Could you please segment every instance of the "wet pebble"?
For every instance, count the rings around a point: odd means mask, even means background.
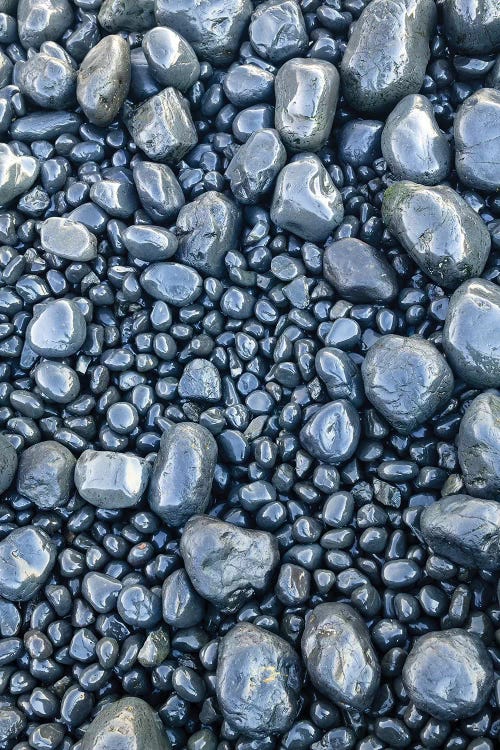
[[[60,358],[66,357],[76,353],[82,346],[86,336],[87,328],[85,318],[77,305],[72,300],[56,300],[45,305],[30,322],[27,331],[27,339],[32,349],[41,356]]]
[[[132,31],[143,31],[151,27],[154,23],[154,0],[144,0],[138,5],[132,0],[104,0],[100,6],[98,16],[99,24],[107,31],[113,33],[121,30]]]
[[[241,146],[229,164],[225,175],[230,181],[231,189],[234,196],[241,204],[254,204],[273,187],[275,179],[286,162],[286,151],[276,130],[270,129],[264,129],[256,132]]]
[[[181,569],[174,572],[164,580],[162,591],[162,606],[163,620],[168,624],[176,628],[188,628],[196,626],[202,621],[205,611],[204,601],[194,589],[185,570]]]
[[[483,3],[479,0],[445,0],[443,7],[444,30],[447,38],[453,48],[470,54],[481,54],[493,52],[500,46],[500,10],[494,0],[487,0]]]
[[[355,408],[349,401],[337,400],[320,407],[302,429],[300,433],[300,440],[303,447],[314,457],[320,461],[333,465],[341,464],[351,458],[357,447],[361,433],[359,417]]]
[[[494,391],[488,391],[477,396],[467,408],[461,421],[457,441],[458,457],[468,493],[475,497],[500,499],[500,394]]]
[[[223,85],[224,92],[229,100],[234,106],[244,108],[259,103],[271,101],[274,97],[274,76],[268,71],[250,63],[242,65],[236,65],[230,68],[224,78]]]
[[[182,36],[175,31],[166,27],[156,27],[147,32],[144,36],[142,44],[144,52],[152,73],[156,80],[163,86],[171,86],[184,93],[198,80],[200,73],[200,65],[192,47]]]
[[[352,238],[345,238],[327,244],[323,259],[324,273],[325,277],[342,297],[342,298],[355,303],[373,302],[378,303],[388,303],[397,295],[398,285],[396,273],[389,264],[381,251],[358,239]]]
[[[73,479],[76,460],[68,448],[53,440],[39,442],[24,450],[20,458],[17,485],[18,492],[29,499],[38,507],[42,509],[50,509],[67,505],[73,487]]]
[[[18,464],[18,457],[15,449],[7,439],[2,435],[0,435],[0,492],[2,493],[6,491],[11,485],[15,476]]]
[[[0,206],[4,206],[8,204],[17,197],[30,189],[34,183],[39,173],[40,167],[39,160],[31,156],[20,155],[15,153],[10,146],[4,143],[0,143]]]
[[[466,99],[458,111],[454,121],[455,155],[455,166],[460,180],[467,186],[486,191],[494,191],[500,189],[500,177],[498,167],[500,159],[500,92],[495,89],[483,88]]]
[[[97,238],[82,223],[69,219],[55,216],[48,218],[42,223],[40,231],[40,240],[42,247],[45,251],[66,259],[77,262],[86,262],[97,257]]]
[[[80,384],[79,379],[75,371],[70,367],[60,362],[54,362],[46,360],[38,364],[34,372],[34,378],[37,386],[42,396],[50,402],[64,404],[71,403],[78,395],[80,391]]]
[[[156,625],[161,619],[161,599],[155,592],[143,585],[139,584],[132,584],[123,587],[118,595],[117,602],[117,612],[124,622],[136,628],[148,629]]]
[[[76,95],[79,103],[88,119],[97,126],[104,126],[113,121],[117,115],[128,93],[131,77],[131,61],[129,45],[120,35],[110,35],[105,37],[89,51],[81,63],[78,73]]]
[[[45,41],[56,41],[61,38],[73,22],[73,14],[70,3],[66,0],[19,0],[17,11],[17,18],[19,38],[24,47],[38,49]]]
[[[268,0],[257,6],[252,15],[249,27],[249,36],[251,44],[258,55],[264,59],[276,64],[282,63],[290,58],[298,56],[307,50],[308,38],[302,12],[298,3],[293,0]]]
[[[50,574],[56,560],[56,548],[45,532],[33,526],[24,526],[11,531],[0,543],[0,596],[11,601],[29,601],[45,582]]]
[[[104,750],[111,744],[119,742],[123,750],[170,750],[170,745],[158,717],[146,701],[136,697],[125,697],[103,707],[89,726],[82,739],[82,750]]]
[[[51,109],[55,110],[69,108],[75,103],[76,85],[77,75],[74,62],[64,49],[53,42],[44,42],[41,46],[40,51],[28,57],[26,61],[17,61],[14,70],[14,78],[21,91],[34,103],[45,109]]]
[[[141,275],[141,284],[143,288],[150,296],[181,308],[194,302],[200,295],[202,291],[202,280],[197,271],[179,263],[169,262],[151,264]]]
[[[144,161],[140,161],[133,167],[133,177],[135,186],[142,205],[154,221],[165,222],[173,221],[186,201],[181,187],[172,171],[167,165]]]
[[[146,489],[150,474],[150,464],[142,458],[132,455],[104,451],[86,450],[79,457],[76,463],[74,479],[77,490],[86,501],[100,508],[110,509],[132,507],[139,503]]]
[[[177,250],[178,244],[177,238],[168,230],[158,226],[133,225],[126,228],[122,234],[122,240],[131,256],[148,262],[161,261],[167,260],[173,256]]]

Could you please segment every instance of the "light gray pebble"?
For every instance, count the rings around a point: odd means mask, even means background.
[[[119,745],[120,750],[171,750],[171,746],[160,719],[147,702],[139,698],[133,697],[126,697],[104,706],[99,712],[83,735],[81,742],[81,750],[108,750],[110,746]]]
[[[34,103],[43,108],[56,110],[70,108],[75,104],[77,73],[73,62],[63,48],[53,42],[46,42],[41,45],[40,52],[28,55],[27,60],[16,62],[14,70],[14,80],[23,94]]]
[[[455,165],[459,179],[468,186],[483,191],[493,192],[500,188],[500,90],[488,88],[483,88],[468,97],[458,109],[454,122],[455,154]]]
[[[402,676],[404,685],[411,700],[419,710],[440,720],[453,721],[474,715],[485,705],[493,686],[494,678],[492,661],[485,646],[477,635],[461,629],[454,628],[443,631],[428,633],[417,639],[404,664]]]
[[[437,185],[448,177],[451,169],[451,149],[447,137],[440,129],[436,121],[431,103],[427,97],[417,94],[410,94],[402,99],[388,116],[383,129],[381,139],[382,154],[394,176],[400,179],[410,180],[425,185]]]
[[[38,159],[31,156],[19,155],[14,152],[9,145],[0,142],[0,206],[4,206],[8,204],[18,196],[27,192],[35,182],[39,173],[40,167]]]
[[[50,509],[65,506],[68,502],[74,486],[74,472],[76,461],[72,453],[62,444],[52,440],[47,440],[33,445],[23,451],[20,458],[17,479],[17,489],[20,494],[26,497],[41,509]]]
[[[90,189],[90,198],[93,203],[99,205],[108,215],[121,219],[125,219],[130,218],[139,206],[138,199],[133,182],[123,179],[103,179],[93,183]]]
[[[217,445],[211,433],[205,428],[195,423],[183,423],[174,425],[163,434],[157,456],[155,460],[150,484],[148,500],[152,510],[164,520],[169,526],[177,528],[183,526],[190,517],[199,513],[204,513],[209,505],[217,456]]]
[[[141,276],[141,284],[145,291],[155,299],[161,300],[177,307],[183,307],[192,303],[200,296],[203,287],[201,277],[194,269],[179,263],[164,262],[166,263],[155,263],[148,266]]]
[[[487,391],[476,397],[467,408],[461,421],[457,441],[458,458],[467,490],[472,496],[500,500],[500,395],[498,391]]]
[[[178,245],[177,237],[168,230],[161,227],[146,225],[131,225],[124,230],[122,234],[122,239],[124,244],[131,256],[148,262],[159,261],[165,261],[172,257],[176,252]]]
[[[295,152],[306,151],[317,151],[325,145],[330,135],[338,99],[339,89],[339,77],[336,67],[329,62],[319,59],[307,59],[293,58],[280,67],[275,80],[276,103],[275,118],[275,126],[288,149]]]
[[[185,203],[184,193],[176,177],[170,168],[164,164],[157,164],[153,162],[142,161],[135,164],[133,168],[133,178],[140,202],[153,221],[168,222],[175,220],[180,210]]]
[[[78,72],[76,96],[87,118],[94,124],[102,127],[113,121],[118,114],[129,90],[131,78],[131,57],[129,45],[125,39],[118,35],[107,35],[88,52],[81,64]]]
[[[345,99],[354,109],[370,114],[382,114],[389,110],[406,95],[418,92],[422,85],[430,56],[429,41],[436,24],[437,14],[434,0],[373,0],[364,9],[360,17],[355,23],[341,63],[341,78]]]
[[[432,415],[446,404],[451,396],[454,384],[453,375],[444,357],[432,343],[417,336],[407,337],[392,334],[381,337],[370,347],[362,364],[362,373],[366,396],[373,405],[394,428],[404,434],[409,434],[417,427],[427,421]]]
[[[443,332],[443,346],[447,357],[456,375],[474,387],[481,388],[500,387],[500,346],[498,338],[494,333],[500,331],[500,288],[490,281],[477,278],[464,282],[452,295],[446,316]]]
[[[0,433],[0,493],[5,492],[11,485],[15,476],[18,464],[18,457],[15,449],[9,441]]]
[[[304,449],[312,456],[321,462],[333,465],[337,465],[346,461],[353,455],[357,447],[361,434],[361,428],[358,412],[351,402],[344,400],[336,400],[320,407],[306,423],[300,433],[300,442]]]
[[[78,395],[80,391],[80,384],[78,376],[74,369],[67,365],[61,362],[54,362],[47,360],[38,364],[35,369],[33,375],[37,386],[42,396],[50,402],[64,404],[71,403]]]
[[[145,31],[154,26],[154,12],[155,0],[143,0],[139,3],[135,0],[104,0],[99,10],[98,19],[99,23],[107,32],[112,33],[120,31]]]
[[[14,66],[8,56],[0,48],[0,89],[10,84],[12,80],[12,77]]]
[[[56,547],[45,532],[33,526],[25,526],[17,528],[0,541],[0,596],[10,601],[29,601],[45,582],[53,569],[56,559]]]
[[[259,103],[274,101],[274,77],[272,73],[252,63],[232,66],[224,77],[223,86],[224,92],[226,96],[232,104],[239,108],[244,108]]]
[[[487,87],[494,88],[492,89],[500,90],[500,53],[497,57],[492,69],[487,77],[485,82]]]
[[[372,645],[368,629],[359,614],[348,604],[330,602],[318,605],[307,616],[301,644],[304,662],[314,687],[334,702],[349,706],[359,710],[364,710],[370,706],[379,688],[381,672],[379,661]]]
[[[27,722],[26,716],[19,710],[13,707],[7,706],[0,709],[0,741],[5,744],[12,744],[17,737],[25,730]]]
[[[466,279],[480,275],[486,264],[491,248],[490,234],[482,219],[452,188],[445,185],[430,187],[406,181],[396,183],[385,191],[382,206],[382,218],[388,229],[422,270],[436,283],[447,288],[455,288]]]
[[[17,16],[19,39],[24,47],[39,49],[44,41],[58,41],[72,25],[73,19],[73,14],[70,3],[66,0],[19,0],[17,11]]]
[[[260,197],[271,189],[278,174],[285,164],[287,157],[285,149],[276,130],[272,129],[264,129],[256,132],[240,147],[231,161],[226,171],[226,176],[230,181],[231,189],[235,197],[240,203],[247,204],[257,203]]]
[[[186,570],[194,587],[199,594],[224,612],[235,612],[257,593],[265,591],[269,586],[272,574],[279,561],[278,545],[276,539],[267,532],[245,529],[208,516],[201,515],[192,517],[186,524],[181,537],[180,548]]]
[[[247,26],[252,10],[252,0],[206,0],[202,3],[197,0],[155,0],[155,12],[157,24],[172,28],[184,37],[192,46],[200,59],[206,60],[219,67],[223,67],[232,61],[236,55],[242,35]]]
[[[200,358],[196,358],[188,362],[179,381],[178,390],[179,397],[197,401],[217,402],[221,400],[221,381],[219,372],[213,363],[208,360]]]
[[[170,652],[170,640],[167,628],[162,626],[148,634],[144,643],[138,653],[137,658],[140,665],[146,668],[152,668],[161,664],[166,660]]]
[[[398,282],[396,273],[381,251],[356,238],[345,238],[328,243],[323,258],[323,264],[324,276],[337,291],[343,299],[356,303],[388,303],[398,294]]]
[[[146,489],[150,474],[151,465],[146,460],[134,455],[102,450],[86,450],[81,454],[76,463],[75,474],[75,484],[80,495],[88,502],[97,507],[109,509],[132,507],[139,503]]]
[[[249,30],[250,41],[257,54],[262,58],[275,64],[279,64],[306,51],[308,46],[308,36],[302,12],[298,3],[293,0],[268,0],[256,6],[252,15]]]
[[[43,250],[63,258],[76,262],[86,262],[97,258],[97,238],[82,223],[66,218],[54,216],[46,219],[42,224],[40,230],[40,240]]]
[[[36,353],[49,358],[62,358],[77,353],[85,341],[87,328],[85,319],[79,307],[72,301],[68,299],[59,299],[48,303],[33,317],[28,326],[26,336],[28,344]]]
[[[187,100],[174,88],[168,87],[144,102],[134,109],[128,119],[128,127],[133,138],[138,147],[151,159],[158,161],[165,161],[176,164],[198,141],[198,136],[191,115]]]
[[[172,29],[165,27],[156,27],[149,30],[144,36],[142,46],[152,73],[156,80],[164,86],[171,86],[182,92],[186,91],[198,80],[200,73],[200,65],[195,53],[191,46],[182,36]]]
[[[306,240],[317,242],[325,240],[341,222],[344,216],[344,211],[341,196],[322,163],[317,157],[311,154],[301,154],[295,158],[282,169],[278,176],[271,205],[271,218],[274,224]]]
[[[213,191],[208,191],[182,207],[177,218],[177,233],[179,241],[179,247],[177,255],[180,261],[201,271],[204,275],[218,277],[225,271],[224,260],[226,253],[238,246],[239,231],[241,224],[241,213],[236,203],[220,193]]]
[[[481,55],[496,52],[500,46],[500,6],[496,0],[443,0],[443,17],[445,34],[453,49],[474,55]]]
[[[424,508],[420,518],[420,531],[425,542],[436,553],[468,568],[476,568],[496,571],[500,569],[500,504],[496,500],[475,498],[467,495],[459,494],[446,497]]]

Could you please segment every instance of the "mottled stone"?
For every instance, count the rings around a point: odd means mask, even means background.
[[[86,262],[97,258],[97,238],[82,223],[65,218],[53,216],[46,219],[42,224],[40,230],[40,240],[43,250],[63,258],[76,262]]]
[[[325,278],[330,282],[343,299],[356,303],[388,303],[398,294],[398,282],[396,273],[381,251],[356,238],[346,238],[328,243],[323,258],[323,269]]]
[[[500,44],[500,6],[496,0],[443,0],[443,17],[445,34],[452,48],[459,51],[475,55],[481,55],[498,51]]]
[[[498,190],[500,186],[500,90],[483,88],[468,97],[459,108],[454,121],[455,155],[455,165],[459,179],[468,186],[477,189],[490,192]]]
[[[351,402],[344,400],[337,400],[320,407],[306,423],[300,433],[300,441],[304,449],[315,458],[322,462],[333,465],[340,464],[351,458],[357,447],[361,433],[359,415]]]
[[[100,25],[109,33],[117,32],[122,30],[129,31],[145,31],[154,25],[154,12],[155,0],[140,0],[139,4],[136,0],[104,0],[99,10],[98,19]]]
[[[20,195],[28,191],[35,182],[40,170],[39,160],[31,156],[19,156],[6,143],[0,143],[0,206],[5,206]]]
[[[41,46],[40,52],[29,55],[26,61],[17,61],[14,70],[14,79],[21,92],[35,104],[43,108],[58,110],[72,107],[75,103],[77,73],[74,64],[63,48],[53,42],[44,42]]]
[[[495,391],[488,391],[476,397],[467,408],[461,421],[457,441],[458,457],[467,490],[472,496],[500,500],[500,394]]]
[[[117,116],[128,93],[131,79],[131,58],[129,45],[120,35],[110,35],[105,37],[88,52],[80,66],[78,74],[76,95],[79,103],[88,119],[93,123],[102,127],[113,121]]]
[[[285,164],[287,158],[285,149],[276,130],[270,129],[264,129],[256,132],[240,147],[228,166],[226,174],[230,181],[231,189],[235,197],[240,203],[247,204],[257,203],[261,196],[271,189],[279,172]]]
[[[24,526],[16,529],[8,534],[0,543],[0,596],[11,601],[29,601],[46,581],[51,572],[56,560],[56,547],[45,532],[33,526]]]
[[[17,489],[20,494],[28,498],[38,507],[44,509],[50,509],[65,506],[68,502],[74,486],[73,479],[76,460],[71,452],[63,445],[55,441],[50,440],[37,443],[29,447],[23,451],[20,458],[17,479]]]
[[[213,363],[206,359],[196,358],[188,362],[179,381],[178,390],[179,397],[191,400],[217,403],[222,397],[221,380],[219,372]]]
[[[185,202],[184,194],[177,179],[172,171],[167,165],[152,162],[142,161],[135,164],[133,168],[133,179],[142,206],[154,221],[163,222],[174,221]]]
[[[171,746],[159,717],[144,700],[134,697],[126,697],[113,702],[101,709],[84,734],[81,743],[82,750],[107,750],[111,747],[118,747],[122,750],[170,750]]]
[[[5,492],[11,485],[15,476],[18,464],[18,459],[16,451],[7,438],[0,434],[0,493]]]
[[[75,470],[75,485],[80,495],[88,502],[98,507],[109,509],[133,507],[139,503],[146,489],[150,474],[151,464],[142,458],[130,454],[101,450],[86,450],[79,456]]]
[[[57,41],[72,26],[73,14],[70,3],[66,0],[19,0],[17,8],[17,16],[19,39],[24,47],[37,49],[46,41]]]

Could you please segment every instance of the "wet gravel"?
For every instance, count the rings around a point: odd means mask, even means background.
[[[415,750],[493,750],[500,746],[500,42],[500,5],[492,0],[0,0],[0,750]]]

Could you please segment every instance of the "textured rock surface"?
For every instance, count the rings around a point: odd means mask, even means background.
[[[18,492],[28,498],[38,507],[42,509],[50,509],[60,507],[67,504],[74,486],[73,479],[76,460],[70,450],[56,441],[48,440],[31,446],[24,451],[21,457],[17,482],[17,488]]]
[[[495,391],[488,391],[476,397],[467,408],[461,422],[457,441],[458,457],[468,492],[475,497],[480,497],[490,499],[500,499],[500,394]]]
[[[50,573],[55,563],[56,557],[56,548],[45,532],[32,526],[24,526],[16,529],[7,535],[0,543],[0,596],[12,601],[29,601],[39,588],[43,585]]]
[[[334,465],[342,463],[352,457],[358,444],[361,432],[358,413],[350,401],[338,400],[320,407],[302,429],[300,433],[300,440],[302,445],[309,453],[320,461]]]
[[[455,153],[455,166],[460,180],[468,186],[477,189],[487,191],[500,189],[500,177],[498,166],[500,159],[500,90],[486,88],[480,90],[466,99],[458,111],[454,123]]]
[[[134,697],[126,697],[103,708],[91,723],[82,740],[82,750],[104,750],[119,743],[121,750],[170,750],[170,745],[158,716],[144,700]]]
[[[120,35],[111,35],[105,37],[94,47],[88,53],[80,66],[78,74],[76,95],[79,103],[89,120],[99,126],[103,126],[111,122],[117,115],[128,93],[131,76],[131,65],[130,50],[126,41]]]
[[[389,303],[396,295],[398,290],[397,279],[395,272],[384,256],[383,252],[358,239],[352,238],[347,238],[328,243],[323,258],[323,268],[325,277],[343,298],[355,303]]]
[[[75,472],[75,484],[78,491],[85,500],[98,507],[110,509],[131,507],[138,504],[146,489],[150,473],[150,464],[137,456],[124,454],[117,454],[110,451],[100,451],[88,450],[83,452],[76,463]]]

